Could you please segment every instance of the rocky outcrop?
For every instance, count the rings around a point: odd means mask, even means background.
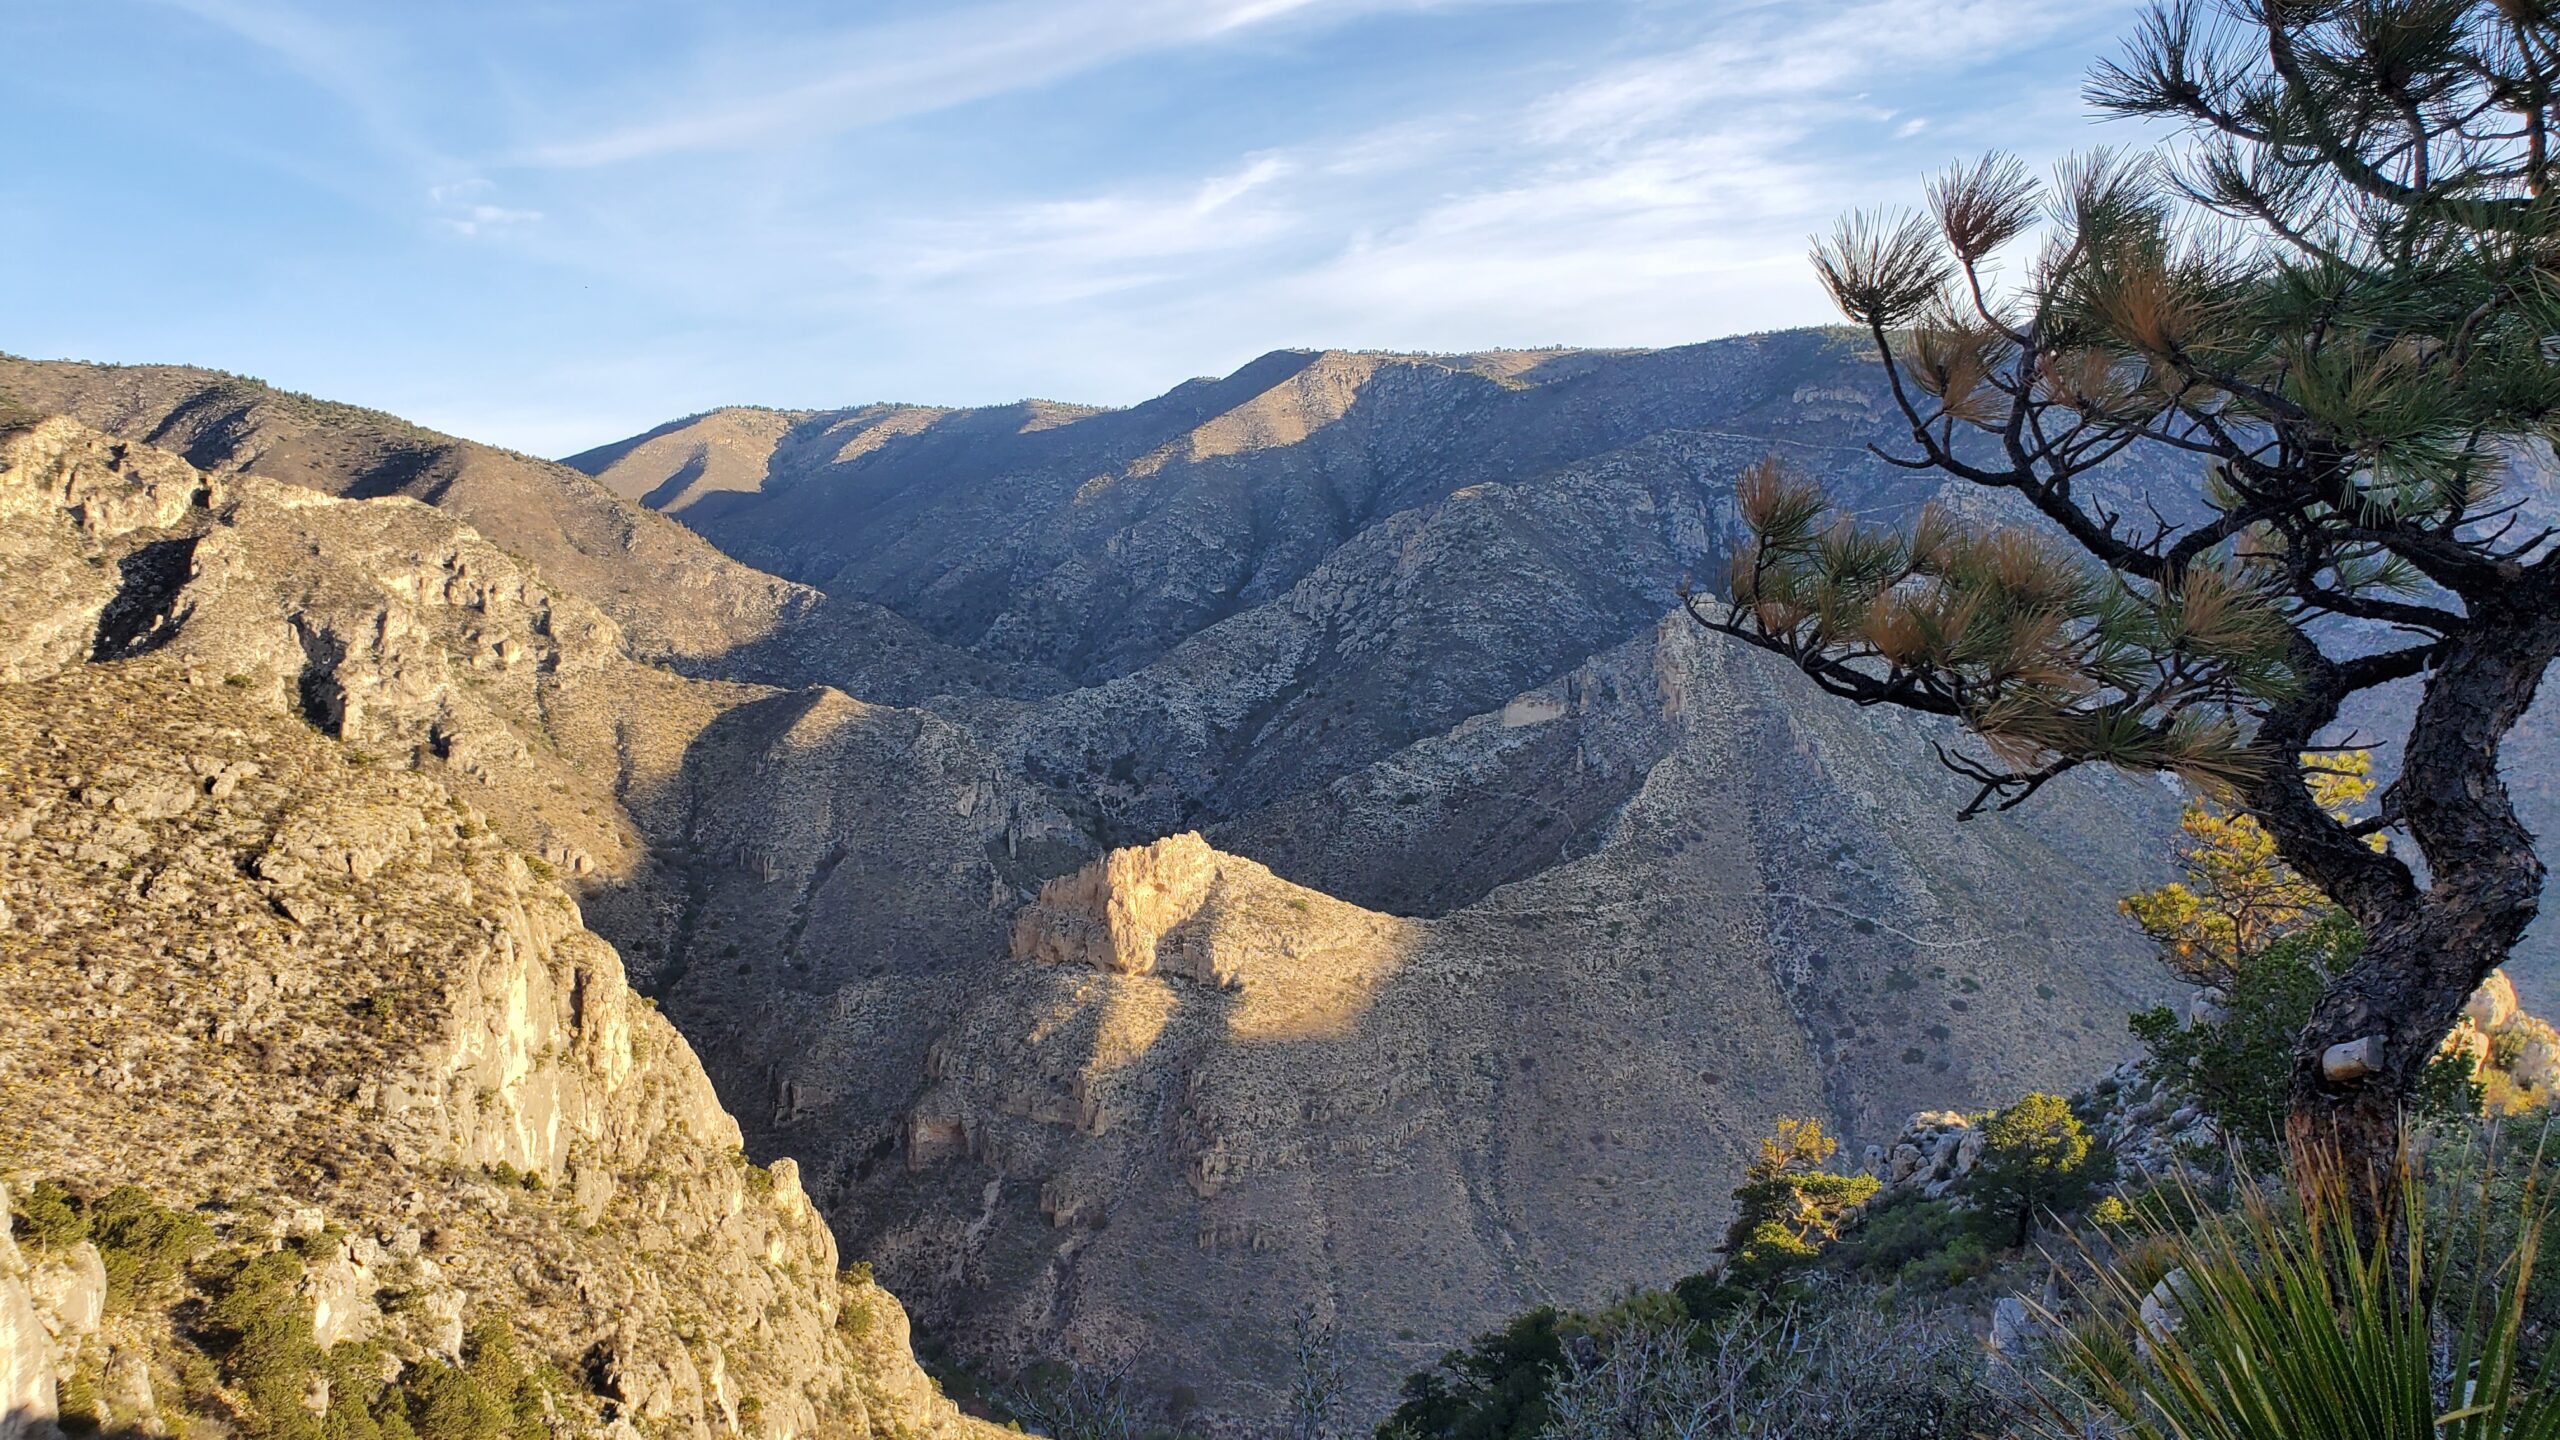
[[[760,1155],[811,1139],[825,1177],[895,1127],[930,1038],[977,971],[1002,959],[1005,923],[1040,881],[1088,853],[1074,826],[948,722],[815,689],[795,692],[682,678],[637,662],[618,623],[435,508],[404,497],[341,501],[255,474],[207,475],[170,456],[57,419],[0,439],[0,491],[15,508],[0,524],[0,554],[26,560],[25,611],[68,640],[28,649],[21,679],[142,655],[249,708],[320,728],[362,760],[430,778],[479,813],[541,870],[583,890],[591,914],[688,1018],[734,1020],[752,1042],[711,1047],[716,1075],[748,1113]],[[276,833],[253,865],[289,912],[314,903],[301,882],[336,875],[368,880],[403,840],[323,796]],[[118,806],[181,813],[203,796],[157,778],[119,795]],[[245,758],[200,779],[221,793],[256,773]],[[496,1159],[525,1168],[527,1143],[512,1142]],[[821,1007],[787,1002],[815,990],[832,997]]]
[[[1142,847],[1117,850],[1075,872],[1043,884],[1036,902],[1018,913],[1013,930],[1012,958],[1018,961],[1073,965],[1118,974],[1179,973],[1211,984],[1228,978],[1198,971],[1197,960],[1179,949],[1169,958],[1160,949],[1168,933],[1194,918],[1219,875],[1219,858],[1197,833],[1185,833]]]
[[[398,1358],[458,1357],[465,1322],[494,1314],[564,1373],[600,1377],[560,1402],[581,1427],[625,1417],[678,1435],[951,1434],[968,1428],[895,1344],[894,1302],[864,1280],[840,1280],[835,1243],[788,1161],[754,1167],[687,1043],[626,985],[614,951],[582,927],[576,904],[427,779],[353,763],[345,747],[153,657],[0,688],[0,740],[19,761],[0,788],[0,890],[10,917],[0,948],[0,1130],[17,1137],[9,1165],[93,1197],[126,1182],[205,1215],[228,1244],[304,1235],[305,1298],[321,1344],[377,1340]],[[45,1258],[0,1282],[46,1317],[55,1353],[98,1327],[161,1394],[178,1393],[168,1320],[110,1308],[95,1250]],[[856,1337],[841,1322],[854,1310],[880,1321]]]
[[[154,446],[221,478],[248,474],[319,493],[364,499],[399,495],[432,502],[609,614],[627,631],[636,652],[654,658],[711,659],[769,635],[816,605],[816,594],[732,562],[673,523],[624,501],[570,468],[429,432],[386,415],[277,391],[255,381],[185,367],[52,364],[0,357],[0,391],[37,413],[66,415],[125,442]]]
[[[640,997],[562,883],[638,863],[624,813],[543,798],[581,792],[611,801],[616,774],[583,775],[549,716],[566,696],[610,698],[692,685],[638,667],[613,622],[434,510],[407,499],[335,500],[253,475],[209,476],[174,458],[54,419],[0,436],[0,600],[42,624],[10,629],[12,677],[0,693],[0,1091],[1,1177],[20,1190],[37,1177],[92,1205],[128,1185],[203,1219],[209,1243],[254,1253],[290,1245],[318,1345],[378,1344],[396,1367],[463,1358],[466,1326],[494,1318],[572,1385],[552,1397],[561,1426],[701,1436],[952,1435],[974,1430],[916,1369],[897,1302],[862,1275],[840,1273],[835,1240],[787,1160],[756,1167],[688,1043]],[[47,1424],[76,1386],[85,1422],[173,1432],[240,1401],[206,1395],[175,1310],[193,1300],[115,1290],[95,1244],[26,1253],[0,1239],[0,1415]],[[619,725],[627,781],[640,724]],[[539,836],[546,856],[519,853],[508,834]]]
[[[2560,1029],[2523,1009],[2510,976],[2501,968],[2473,995],[2444,1045],[2446,1052],[2466,1055],[2490,1090],[2490,1104],[2501,1110],[2551,1106],[2560,1096]]]
[[[210,496],[207,479],[174,457],[148,447],[122,444],[57,416],[11,432],[0,429],[0,591],[14,600],[8,626],[0,631],[0,683],[48,673],[89,658],[100,642],[101,621],[122,590],[109,547],[135,531],[171,528]],[[150,561],[141,558],[126,565],[146,569]]]
[[[0,1440],[43,1440],[52,1434],[58,1414],[58,1377],[53,1345],[35,1307],[29,1281],[29,1266],[5,1226],[0,1224]],[[9,1214],[7,1184],[0,1181],[0,1219]]]

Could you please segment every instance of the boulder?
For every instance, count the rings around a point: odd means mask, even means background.
[[[56,1432],[58,1401],[53,1347],[27,1286],[28,1266],[4,1225],[0,1225],[0,1440],[49,1440]],[[9,1214],[6,1186],[0,1183],[0,1218]]]

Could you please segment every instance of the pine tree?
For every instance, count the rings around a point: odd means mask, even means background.
[[[1880,353],[1909,441],[1887,460],[2009,496],[2031,524],[1970,523],[1934,507],[1906,530],[1862,524],[1772,461],[1739,485],[1746,525],[1725,604],[1689,597],[1703,624],[1786,655],[1832,694],[1954,717],[1986,743],[1988,755],[1940,754],[1979,786],[1966,814],[2018,805],[2058,775],[2091,763],[2176,774],[2263,826],[2285,863],[2352,915],[2369,943],[2327,987],[2297,1044],[2289,1107],[2297,1140],[2338,1147],[2361,1194],[2378,1198],[2397,1152],[2400,1113],[2463,1004],[2536,916],[2544,871],[2499,774],[2499,750],[2560,648],[2560,550],[2500,493],[2514,463],[2544,459],[2560,424],[2560,199],[2550,194],[2560,81],[2560,15],[2549,0],[2177,0],[2150,13],[2121,57],[2096,68],[2088,94],[2102,112],[2178,126],[2184,137],[2156,155],[2099,154],[2063,166],[2049,189],[2001,155],[1953,171],[1930,188],[1928,217],[1853,216],[1814,251],[1817,272]],[[2397,682],[2418,690],[2398,777],[2368,821],[2342,821],[2322,805],[2312,754],[2350,697]],[[2111,505],[2095,472],[2137,445],[2191,459],[2194,483]],[[2004,291],[1994,262],[2041,229],[2042,249]],[[2419,867],[2370,835],[2403,837]]]
[[[1988,1119],[1983,1125],[1984,1149],[1968,1190],[1993,1213],[2008,1217],[2014,1229],[2012,1246],[2025,1246],[2038,1214],[2066,1209],[2085,1200],[2096,1179],[2090,1133],[2061,1097],[2033,1092]]]
[[[1817,1118],[1781,1118],[1773,1134],[1761,1140],[1759,1156],[1747,1166],[1744,1181],[1735,1191],[1736,1211],[1726,1239],[1726,1280],[1748,1288],[1762,1287],[1818,1255],[1824,1245],[1836,1239],[1852,1211],[1875,1194],[1881,1183],[1871,1175],[1841,1175],[1826,1168],[1839,1147]]]
[[[2331,921],[2341,913],[2325,894],[2281,861],[2273,836],[2254,818],[2197,796],[2186,805],[2181,817],[2182,840],[2175,857],[2184,878],[2122,898],[2119,905],[2161,948],[2162,960],[2183,979],[2229,991],[2249,964],[2278,943]],[[2302,756],[2315,801],[2340,823],[2352,823],[2354,809],[2372,793],[2369,757],[2361,751]]]

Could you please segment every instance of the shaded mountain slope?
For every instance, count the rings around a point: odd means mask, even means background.
[[[1476,359],[1280,351],[1222,379],[1194,381],[1132,409],[1064,415],[1042,406],[947,412],[861,410],[811,415],[774,441],[759,488],[693,504],[682,516],[732,554],[781,574],[897,610],[943,640],[994,658],[1037,663],[1089,682],[1132,670],[1225,615],[1280,597],[1338,545],[1373,522],[1472,484],[1520,479],[1673,429],[1741,429],[1836,442],[1844,432],[1831,411],[1863,418],[1870,404],[1852,343],[1834,332],[1796,332],[1673,351],[1505,369]],[[667,437],[653,469],[631,451],[611,458],[617,489],[644,495],[673,481],[694,450]],[[705,446],[739,423],[728,411],[701,418]],[[884,413],[910,429],[881,439]],[[858,441],[837,451],[826,444],[842,428]],[[572,460],[602,473],[604,455]]]
[[[1729,485],[1742,465],[1773,448],[1819,478],[1857,512],[1906,516],[1931,499],[1984,521],[2025,518],[2013,499],[1880,465],[1864,447],[1893,440],[1897,423],[1878,368],[1853,336],[1804,330],[1655,351],[1435,357],[1285,352],[1146,404],[1024,430],[1015,412],[876,407],[796,418],[762,452],[759,481],[678,512],[728,550],[832,590],[880,601],[953,644],[1066,672],[1086,685],[1027,706],[942,702],[1115,843],[1206,825],[1252,851],[1259,809],[1309,806],[1324,788],[1647,629],[1684,573],[1715,584],[1730,535]],[[2560,772],[2549,700],[2509,745],[2508,770],[2530,819],[2560,834],[2547,776]],[[2094,480],[2099,494],[2121,507],[2182,484],[2182,458],[2136,452]],[[2513,969],[2529,997],[2560,981],[2549,921],[2530,936]],[[617,484],[644,488],[665,473],[630,451],[614,457]],[[660,436],[727,437],[745,418],[718,411]],[[2560,514],[2545,471],[2527,471],[2542,511]],[[821,442],[839,427],[865,437],[839,457]],[[1493,870],[1527,874],[1535,846]],[[895,414],[899,434],[880,439],[878,417]]]
[[[1311,1308],[1345,1337],[1364,1415],[1386,1407],[1386,1382],[1527,1305],[1602,1303],[1631,1285],[1700,1266],[1728,1220],[1728,1178],[1778,1114],[1831,1114],[1853,1135],[1886,1137],[1913,1108],[1978,1108],[1988,1097],[2080,1083],[2091,1060],[2127,1051],[2121,1015],[2170,989],[2136,936],[2084,898],[2149,878],[2067,821],[1944,826],[1954,782],[1912,775],[1902,751],[1920,736],[1791,704],[1787,671],[1703,642],[1682,621],[1638,654],[1622,653],[1432,742],[1441,803],[1481,786],[1482,809],[1541,809],[1537,792],[1492,793],[1497,775],[1569,789],[1576,751],[1633,779],[1585,848],[1430,920],[1354,907],[1185,835],[1113,853],[1017,916],[1010,956],[933,1049],[899,1159],[874,1166],[848,1208],[883,1273],[970,1352],[1002,1361],[1063,1352],[1196,1390],[1214,1433],[1246,1433],[1281,1407],[1289,1374],[1273,1360],[1289,1315]],[[1384,813],[1307,829],[1319,863],[1394,871],[1428,836],[1387,838]],[[2176,800],[2160,788],[2107,780],[2077,795],[2088,809],[2153,824]]]

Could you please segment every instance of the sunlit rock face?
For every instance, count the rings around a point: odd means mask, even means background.
[[[837,1244],[788,1159],[754,1168],[692,1047],[627,981],[568,887],[602,870],[544,824],[544,804],[568,770],[541,711],[581,683],[644,674],[595,607],[550,592],[453,517],[407,499],[345,500],[250,475],[209,476],[173,456],[57,419],[0,430],[0,612],[43,618],[40,641],[14,647],[0,707],[0,1124],[10,1169],[94,1198],[129,1185],[197,1218],[206,1242],[262,1252],[293,1238],[316,1342],[376,1341],[391,1362],[461,1361],[466,1322],[502,1324],[526,1359],[563,1378],[547,1405],[561,1434],[939,1437],[993,1433],[959,1414],[917,1367],[898,1302],[861,1275],[841,1276]],[[232,1426],[202,1387],[201,1296],[111,1298],[99,1250],[86,1242],[25,1253],[0,1229],[0,1433],[49,1436],[75,1382],[84,1421],[141,1436]],[[503,832],[548,839],[555,863]],[[460,797],[498,799],[506,826]],[[48,583],[86,571],[106,578],[96,587]]]

